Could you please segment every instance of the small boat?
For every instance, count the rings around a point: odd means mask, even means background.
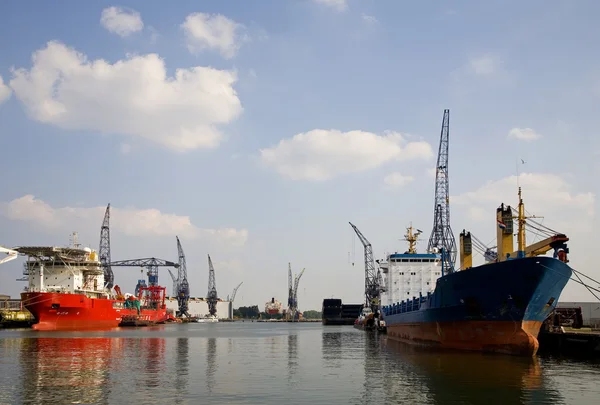
[[[197,318],[196,322],[201,323],[212,323],[219,322],[219,319],[214,315],[205,315],[207,316]]]

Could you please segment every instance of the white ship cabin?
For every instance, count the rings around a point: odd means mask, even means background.
[[[381,302],[382,306],[392,305],[414,297],[427,296],[427,293],[434,291],[437,279],[441,277],[442,268],[441,263],[441,255],[437,253],[417,253],[415,247],[418,236],[420,232],[413,233],[413,228],[410,226],[404,240],[409,241],[409,250],[404,253],[396,253],[388,254],[386,261],[378,263],[382,272],[385,289],[381,296]]]
[[[24,264],[24,275],[28,276],[28,286],[24,289],[28,292],[51,292],[84,294],[90,297],[98,298],[109,296],[104,288],[104,272],[96,252],[90,248],[34,247],[20,247],[13,249],[22,254],[29,257]]]

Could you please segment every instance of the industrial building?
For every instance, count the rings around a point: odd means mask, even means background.
[[[190,297],[188,303],[188,311],[191,316],[204,317],[209,314],[209,308],[207,299],[205,298]],[[233,305],[231,301],[222,300],[218,300],[216,307],[217,310],[216,315],[218,319],[233,319]],[[175,314],[178,310],[178,302],[176,297],[167,297],[165,301],[168,310],[173,310]]]
[[[557,305],[558,308],[576,308],[580,307],[581,309],[583,321],[583,325],[588,326],[600,326],[600,302],[559,302]]]

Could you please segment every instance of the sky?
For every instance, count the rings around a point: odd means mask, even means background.
[[[502,202],[517,206],[517,174],[527,210],[546,226],[570,236],[570,266],[598,280],[600,275],[595,256],[599,183],[600,28],[596,21],[600,6],[597,1],[456,1],[451,3],[356,0],[267,0],[256,2],[179,1],[167,6],[145,1],[40,3],[28,0],[0,2],[0,139],[2,143],[0,202],[0,246],[68,245],[71,232],[78,232],[80,243],[97,249],[105,207],[110,202],[112,260],[154,257],[177,261],[176,234],[184,247],[192,296],[207,296],[209,253],[215,266],[217,292],[223,299],[241,282],[234,306],[263,304],[272,297],[287,303],[287,267],[297,273],[305,268],[298,291],[299,310],[320,309],[323,298],[337,297],[348,303],[361,303],[364,289],[363,249],[348,223],[353,222],[372,243],[376,259],[408,247],[402,236],[410,224],[424,231],[416,248],[423,253],[433,225],[434,175],[443,111],[450,109],[450,190],[451,222],[455,237],[465,228],[490,246],[495,246],[495,210]],[[0,266],[0,293],[17,296],[26,284],[21,281],[23,258]],[[115,268],[115,279],[124,291],[133,292],[137,278],[145,278],[138,268]],[[560,298],[564,301],[592,301],[594,296],[571,281]],[[172,280],[164,267],[159,280],[171,293]]]

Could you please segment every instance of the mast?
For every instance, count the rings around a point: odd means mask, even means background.
[[[416,254],[417,252],[416,247],[416,243],[418,240],[418,236],[422,233],[418,228],[414,234],[412,224],[407,228],[407,233],[404,235],[405,239],[409,244],[409,248],[407,252],[405,253],[410,254]]]
[[[525,229],[526,223],[525,209],[522,197],[521,187],[519,187],[518,190],[519,203],[518,206],[518,238],[517,257],[525,257],[526,237]]]

